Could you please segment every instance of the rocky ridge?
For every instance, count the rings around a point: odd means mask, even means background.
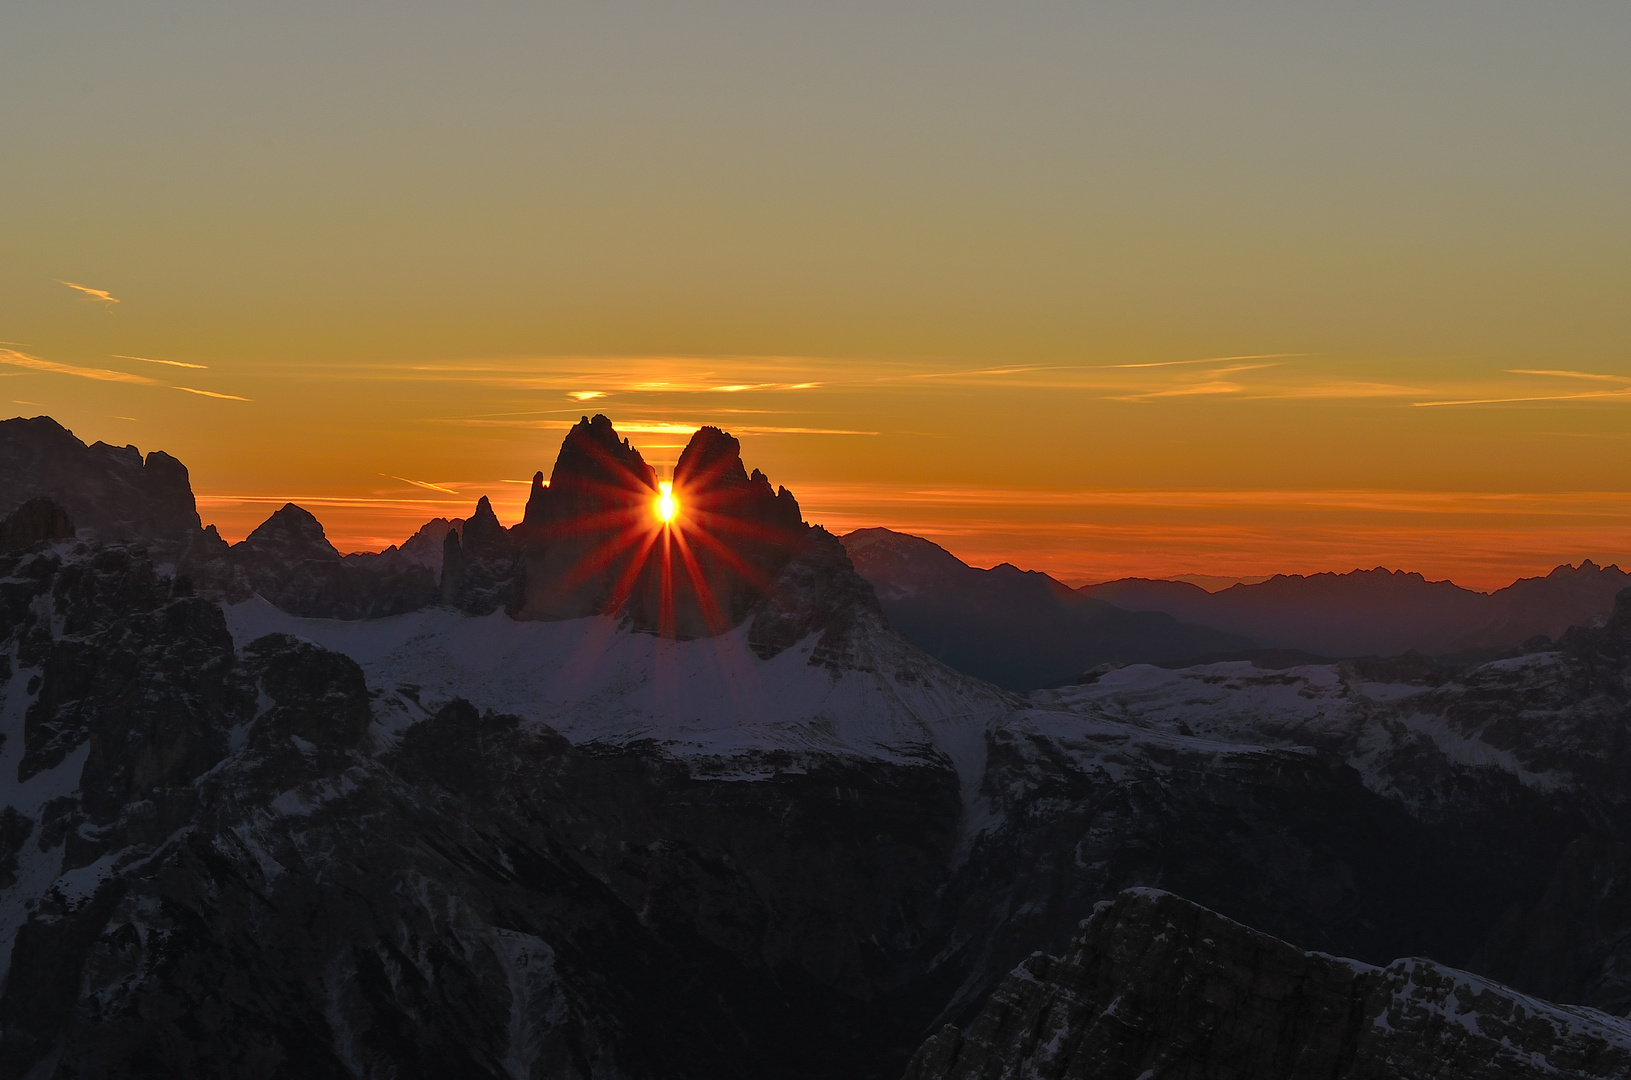
[[[134,446],[116,447],[100,442],[87,446],[50,417],[0,420],[0,516],[10,514],[25,502],[41,496],[52,498],[87,537],[112,540],[141,538],[149,542],[185,543],[201,528],[187,470],[177,459],[159,450],[143,456]]]
[[[996,990],[966,1033],[950,1026],[924,1044],[906,1071],[905,1080],[1167,1080],[1186,1078],[1277,1080],[1373,1078],[1610,1078],[1631,1073],[1631,1022],[1595,1010],[1554,1006],[1428,960],[1404,958],[1381,968],[1295,948],[1172,895],[1152,890],[1131,890],[1097,906],[1062,956],[1035,955],[1017,968]]]

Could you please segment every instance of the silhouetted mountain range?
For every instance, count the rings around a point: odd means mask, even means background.
[[[1081,683],[1015,694],[946,666],[899,634],[839,541],[797,519],[794,499],[743,468],[733,438],[700,431],[686,484],[728,548],[686,568],[677,601],[643,606],[644,574],[607,523],[650,533],[641,505],[644,472],[607,420],[578,426],[556,462],[562,491],[600,497],[503,527],[485,499],[459,527],[440,523],[391,553],[342,558],[306,511],[285,506],[237,546],[213,533],[91,538],[47,490],[0,518],[0,1075],[24,1077],[543,1077],[566,1080],[1087,1076],[1132,1080],[1257,1076],[1605,1077],[1621,1075],[1631,1044],[1626,898],[1631,895],[1631,589],[1601,624],[1492,662],[1373,659],[1268,670],[1248,663],[1107,667]],[[857,554],[905,552],[898,579],[995,599],[1016,634],[1035,590],[1072,612],[1104,609],[1038,575],[978,571],[886,533]],[[90,455],[62,482],[81,493],[127,475],[129,456]],[[1166,617],[1117,624],[1193,632]]]
[[[1082,588],[1083,593],[1134,610],[1163,612],[1178,618],[1243,634],[1266,647],[1294,648],[1328,656],[1391,655],[1412,651],[1433,655],[1516,646],[1537,635],[1554,638],[1570,627],[1606,617],[1619,591],[1631,583],[1631,576],[1616,566],[1600,567],[1588,560],[1577,567],[1562,564],[1545,577],[1527,578],[1489,594],[1463,588],[1448,581],[1428,581],[1420,574],[1379,568],[1342,574],[1278,575],[1260,583],[1236,585],[1212,594],[1187,583],[1141,579],[1124,579]]]
[[[927,540],[879,528],[858,530],[840,538],[858,572],[872,584],[890,624],[921,648],[944,663],[1011,690],[1024,691],[1073,681],[1090,668],[1107,663],[1179,664],[1209,654],[1253,648],[1255,642],[1243,635],[1189,624],[1159,612],[1133,612],[1071,589],[1045,574],[1003,564],[989,570],[973,568]]]
[[[862,529],[842,538],[859,572],[873,584],[892,623],[918,645],[950,665],[1016,690],[1063,684],[1098,664],[1139,662],[1171,665],[1233,656],[1280,664],[1369,655],[1495,653],[1605,618],[1631,577],[1616,566],[1559,566],[1546,577],[1524,579],[1488,595],[1413,573],[1380,569],[1342,574],[1279,575],[1257,584],[1240,584],[1214,593],[1182,581],[1125,579],[1073,590],[1045,574],[1003,564],[989,570],[974,569],[927,540],[883,529]]]

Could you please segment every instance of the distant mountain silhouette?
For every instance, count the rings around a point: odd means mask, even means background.
[[[1250,649],[1254,643],[1240,634],[1192,625],[1157,612],[1132,612],[1080,593],[1041,572],[1021,570],[1007,563],[988,570],[972,568],[930,541],[879,527],[855,531],[841,538],[859,573],[871,582],[892,625],[921,648],[944,663],[1009,689],[1020,691],[1062,685],[1101,663],[1180,663],[1202,655]]]
[[[1600,567],[1588,560],[1578,567],[1560,566],[1545,578],[1527,578],[1488,595],[1444,581],[1427,581],[1421,574],[1380,569],[1310,575],[1278,575],[1258,584],[1238,585],[1213,593],[1184,582],[1131,578],[1085,587],[1078,592],[1131,610],[1164,613],[1178,619],[1246,635],[1266,647],[1298,649],[1327,656],[1393,655],[1414,651],[1430,655],[1517,646],[1538,635],[1555,638],[1571,625],[1587,625],[1608,615],[1618,591],[1631,583],[1631,576],[1615,566]]]
[[[520,619],[551,619],[615,610],[642,627],[691,638],[741,624],[756,610],[773,622],[771,584],[824,533],[804,525],[794,496],[743,466],[737,441],[715,427],[696,433],[675,469],[690,515],[725,552],[701,539],[690,545],[691,562],[673,565],[674,609],[665,615],[656,560],[629,577],[628,553],[649,531],[655,474],[603,416],[586,417],[567,434],[548,486],[539,472],[523,522],[504,528],[484,499],[467,519],[434,519],[397,548],[341,556],[328,542],[314,516],[286,506],[237,546],[201,525],[185,465],[164,452],[81,442],[52,418],[0,420],[0,518],[41,497],[52,499],[83,540],[141,539],[176,566],[190,586],[235,602],[257,593],[299,614],[343,618],[376,617],[441,602],[478,615],[505,608]],[[1407,572],[1378,569],[1339,574],[1285,575],[1212,592],[1183,581],[1125,579],[1073,590],[1046,575],[1014,568],[973,569],[928,541],[880,528],[854,532],[843,541],[863,576],[876,587],[888,617],[917,644],[948,664],[1015,690],[1062,684],[1103,663],[1151,662],[1168,665],[1227,656],[1266,658],[1455,653],[1506,649],[1604,619],[1631,574],[1587,561],[1486,594]],[[836,567],[843,556],[829,550],[814,561]],[[54,519],[18,535],[62,529]]]
[[[437,517],[428,521],[399,545],[392,545],[377,553],[361,552],[346,554],[343,558],[349,563],[360,565],[382,564],[395,567],[418,566],[439,574],[443,563],[445,539],[449,531],[461,534],[465,519]]]
[[[286,504],[240,542],[227,549],[223,543],[213,551],[213,559],[193,558],[187,569],[209,560],[230,576],[229,599],[251,590],[291,614],[320,617],[365,618],[398,614],[424,607],[438,598],[435,576],[429,568],[404,558],[393,559],[371,556],[361,559],[342,557],[327,539],[321,523],[309,512],[293,504]]]

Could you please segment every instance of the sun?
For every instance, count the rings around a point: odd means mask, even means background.
[[[671,482],[664,481],[659,483],[659,495],[654,504],[655,513],[659,520],[665,523],[671,523],[677,515],[678,505],[673,493]]]

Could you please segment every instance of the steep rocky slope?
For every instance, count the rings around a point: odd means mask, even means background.
[[[923,1045],[906,1072],[906,1080],[1234,1080],[1293,1080],[1549,1078],[1621,1078],[1631,1072],[1631,1022],[1593,1010],[1554,1006],[1427,960],[1403,959],[1381,968],[1298,949],[1166,893],[1136,889],[1099,905],[1061,956],[1032,956],[1001,984],[966,1034],[949,1027]]]

